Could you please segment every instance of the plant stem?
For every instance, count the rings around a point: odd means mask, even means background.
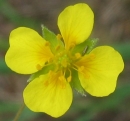
[[[23,103],[16,114],[15,117],[13,121],[18,121],[19,118],[25,106],[25,104]]]

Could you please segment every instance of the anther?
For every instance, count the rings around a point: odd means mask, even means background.
[[[36,65],[37,70],[41,70],[42,68],[43,67],[39,64]]]
[[[56,35],[58,36],[56,36],[58,40],[61,40],[62,38],[63,37],[59,34]]]
[[[85,67],[83,66],[82,66],[77,70],[81,72],[83,71]]]
[[[45,43],[45,46],[50,46],[50,44],[47,40]]]
[[[82,56],[81,55],[80,53],[76,53],[75,55],[76,59],[78,59]]]

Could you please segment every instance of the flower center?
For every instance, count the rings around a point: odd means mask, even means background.
[[[70,64],[71,61],[67,53],[68,52],[63,51],[63,52],[56,53],[58,54],[54,57],[57,58],[55,60],[56,64],[58,67],[59,68],[66,68],[71,65]]]
[[[74,63],[81,58],[81,54],[79,53],[77,53],[73,54],[72,51],[66,50],[65,47],[59,44],[55,49],[54,59],[53,57],[52,62],[54,65],[54,71],[57,72],[61,72],[68,82],[71,82],[72,76],[72,72],[73,68],[75,70],[77,70],[77,69]]]

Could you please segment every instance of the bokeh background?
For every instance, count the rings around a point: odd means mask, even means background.
[[[17,27],[24,26],[32,28],[39,32],[41,35],[41,24],[43,24],[51,30],[57,34],[59,31],[57,25],[57,18],[59,14],[63,9],[69,5],[73,5],[74,4],[83,2],[88,4],[93,10],[95,14],[95,23],[93,31],[90,38],[99,38],[99,42],[98,42],[97,46],[102,45],[109,45],[113,47],[120,52],[124,60],[125,66],[125,70],[119,75],[116,91],[112,94],[110,96],[101,98],[93,97],[88,94],[86,97],[82,96],[74,90],[74,96],[73,103],[69,110],[61,117],[56,119],[51,117],[46,114],[42,113],[35,113],[26,108],[26,106],[20,117],[18,121],[130,121],[130,0],[0,0],[0,121],[13,121],[13,119],[20,106],[22,105],[23,101],[22,93],[24,88],[27,84],[26,80],[28,79],[29,75],[23,75],[17,74],[11,71],[6,65],[4,61],[4,57],[7,50],[9,46],[8,40],[10,32]]]

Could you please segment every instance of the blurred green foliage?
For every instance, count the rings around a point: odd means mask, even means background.
[[[34,20],[27,18],[26,18],[20,15],[8,2],[8,0],[0,0],[0,14],[1,14],[6,17],[9,21],[18,26],[25,26],[33,28],[37,29],[36,28],[38,27],[39,23],[39,22],[33,19]]]

